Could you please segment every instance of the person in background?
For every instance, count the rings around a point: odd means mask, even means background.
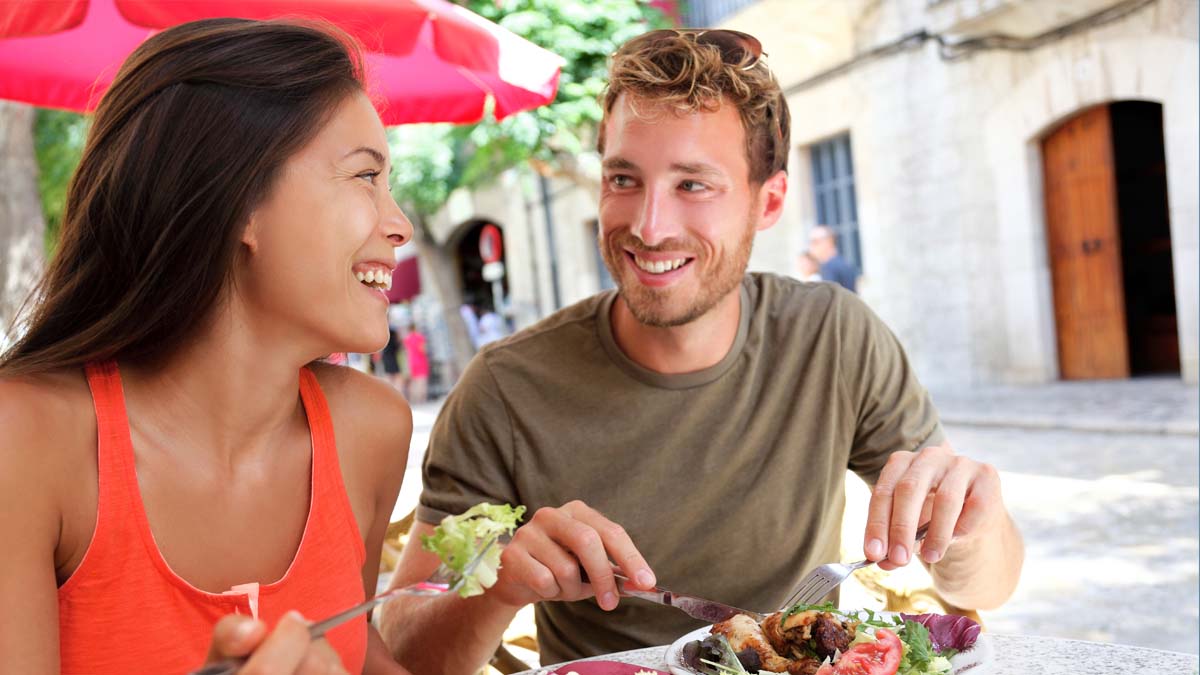
[[[427,342],[425,337],[412,323],[404,328],[403,348],[407,361],[408,398],[410,403],[415,404],[425,403],[427,397],[430,366],[426,348]]]
[[[395,248],[411,241],[412,227],[388,191],[388,139],[362,83],[361,56],[349,38],[328,27],[295,23],[212,18],[154,33],[126,59],[95,112],[81,160],[70,185],[57,253],[21,319],[26,331],[0,358],[0,671],[7,673],[186,673],[208,662],[248,656],[243,673],[408,673],[395,663],[364,615],[312,640],[307,626],[375,595],[382,542],[404,473],[412,426],[410,408],[395,389],[365,373],[320,362],[331,352],[375,353],[387,342],[387,299],[380,284],[361,280],[393,269]]]
[[[922,559],[943,599],[959,607],[996,608],[1014,591],[1023,561],[1021,538],[1004,504],[996,469],[955,453],[898,340],[862,301],[837,285],[747,271],[754,237],[780,220],[788,186],[789,110],[753,36],[726,30],[661,30],[632,38],[613,55],[598,142],[602,165],[598,245],[618,289],[587,298],[476,354],[447,399],[431,432],[423,467],[423,488],[411,537],[429,534],[445,515],[461,513],[478,502],[523,504],[532,515],[504,548],[497,584],[477,599],[401,598],[383,607],[380,631],[398,659],[418,675],[462,675],[479,672],[517,611],[533,602],[543,664],[668,643],[704,625],[674,609],[617,595],[614,564],[637,590],[659,586],[755,610],[778,609],[810,568],[839,558],[847,470],[874,486],[862,541],[865,556],[887,570]],[[391,580],[392,588],[422,579],[439,566],[437,556],[408,545]],[[928,521],[928,535],[918,547],[914,532]]]
[[[480,347],[503,338],[507,335],[507,327],[503,318],[495,311],[490,306],[483,309],[479,322],[479,345]]]
[[[802,251],[798,257],[798,265],[799,273],[798,277],[801,281],[812,282],[821,281],[822,277],[820,273],[820,262],[808,251]]]
[[[819,273],[822,280],[835,282],[851,292],[856,292],[858,274],[854,267],[839,255],[835,232],[827,226],[819,225],[812,228],[809,235],[810,252],[820,263]]]
[[[478,350],[480,346],[480,332],[479,319],[475,308],[471,302],[464,302],[459,309],[460,315],[466,327],[468,337],[474,350]]]
[[[388,382],[400,392],[405,391],[405,383],[400,360],[404,358],[402,343],[397,328],[389,325],[388,342],[380,352],[381,364],[384,371],[384,375]]]

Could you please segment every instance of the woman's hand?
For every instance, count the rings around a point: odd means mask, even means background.
[[[325,640],[311,640],[308,630],[308,622],[298,613],[293,611],[286,614],[268,634],[265,623],[244,616],[230,615],[223,617],[215,626],[206,664],[211,664],[233,658],[249,658],[239,670],[240,675],[280,674],[309,675],[346,673],[339,656]]]

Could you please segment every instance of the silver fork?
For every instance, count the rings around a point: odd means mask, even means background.
[[[781,609],[785,610],[797,604],[813,604],[820,600],[837,587],[854,572],[875,563],[874,561],[864,560],[858,562],[846,564],[840,563],[831,563],[822,565],[814,569],[802,580],[793,594],[785,603]],[[917,529],[914,540],[919,543],[924,537],[928,528],[928,523]]]
[[[387,591],[319,622],[310,625],[308,630],[311,640],[319,639],[329,630],[352,618],[364,613],[386,601],[401,595],[433,596],[456,591],[465,583],[468,576],[476,569],[492,546],[496,545],[496,538],[492,537],[467,564],[461,575],[442,563],[432,575],[423,581]],[[205,666],[188,675],[231,675],[238,672],[247,659],[243,658],[233,658]]]

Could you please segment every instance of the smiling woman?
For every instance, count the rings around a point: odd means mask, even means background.
[[[0,649],[11,672],[117,673],[189,671],[208,661],[248,657],[247,668],[259,672],[401,672],[362,617],[347,623],[312,641],[301,615],[320,620],[374,594],[382,538],[402,478],[412,424],[408,405],[390,386],[353,371],[315,362],[333,351],[377,351],[388,341],[387,297],[396,248],[410,240],[413,230],[387,189],[390,166],[384,129],[362,86],[359,52],[349,39],[326,26],[220,19],[184,24],[151,37],[128,58],[98,108],[81,163],[71,183],[57,256],[23,313],[23,335],[0,359],[0,537],[7,545],[0,562]]]

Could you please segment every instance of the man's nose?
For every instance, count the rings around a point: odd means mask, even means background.
[[[639,239],[646,245],[651,247],[656,246],[678,234],[677,220],[669,199],[664,195],[656,191],[647,190],[631,228],[631,233]]]

